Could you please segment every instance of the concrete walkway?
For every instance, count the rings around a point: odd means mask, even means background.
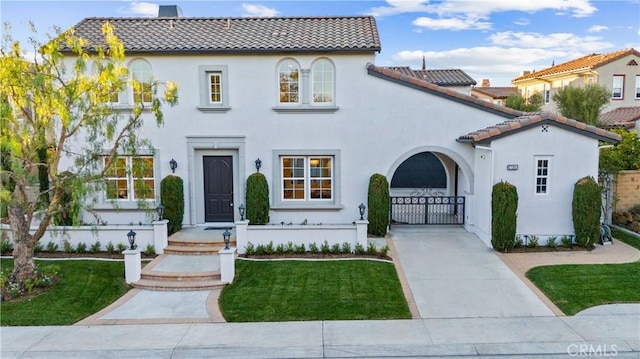
[[[554,316],[553,312],[501,261],[499,257],[476,236],[467,232],[460,226],[415,226],[393,226],[390,233],[399,259],[421,318],[484,318]]]

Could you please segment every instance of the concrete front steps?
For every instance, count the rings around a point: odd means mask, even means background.
[[[160,291],[188,291],[209,290],[223,287],[225,284],[220,279],[220,262],[218,251],[224,247],[224,243],[220,241],[189,239],[170,239],[164,250],[164,254],[157,257],[142,269],[140,280],[131,284],[136,288]],[[235,245],[234,241],[229,245]]]
[[[168,254],[191,255],[217,255],[219,250],[225,247],[223,241],[207,241],[191,239],[173,239],[169,238],[167,247],[164,248],[164,253]],[[237,242],[231,241],[228,245],[235,247]]]

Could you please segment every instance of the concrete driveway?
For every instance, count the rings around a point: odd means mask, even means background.
[[[525,317],[538,316],[555,316],[552,312],[478,237],[459,226],[404,226],[394,225],[390,232],[395,247],[421,318]]]

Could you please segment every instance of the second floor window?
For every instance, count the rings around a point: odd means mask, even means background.
[[[635,93],[635,99],[640,99],[640,75],[636,75]]]
[[[326,104],[334,102],[334,72],[332,63],[328,60],[322,59],[314,63],[312,77],[313,75],[313,85],[312,99],[313,103],[319,103]]]
[[[623,94],[624,82],[624,76],[620,75],[615,75],[613,76],[612,97],[614,99],[623,99],[624,93]]]
[[[137,59],[130,64],[131,77],[133,81],[133,98],[135,103],[152,103],[152,75],[151,66],[145,60]]]
[[[286,104],[296,104],[300,102],[300,70],[298,64],[292,60],[284,60],[279,66],[278,76],[279,80],[279,102]]]
[[[214,104],[218,104],[222,103],[222,84],[221,73],[217,72],[208,73],[209,83],[209,97],[210,103]]]

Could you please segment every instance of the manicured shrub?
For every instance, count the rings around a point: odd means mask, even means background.
[[[529,239],[528,246],[530,248],[538,248],[539,246],[539,239],[537,236],[533,235],[531,235]]]
[[[316,254],[320,252],[320,251],[316,243],[314,242],[309,245],[309,250],[312,254]]]
[[[101,247],[101,243],[98,241],[97,241],[91,245],[90,249],[90,253],[95,254],[99,252],[100,252]]]
[[[366,252],[368,255],[376,255],[378,252],[376,247],[374,243],[368,243],[367,247]]]
[[[146,247],[145,252],[144,250],[145,255],[150,256],[148,257],[153,256],[156,254],[155,246],[151,244],[148,244]]]
[[[352,252],[350,243],[348,242],[344,242],[342,243],[342,247],[341,249],[342,253],[346,254],[350,254]]]
[[[269,192],[267,180],[263,174],[258,172],[251,175],[247,178],[246,189],[246,217],[250,222],[250,224],[257,225],[263,225],[268,223],[269,219],[269,212],[270,208],[269,201]]]
[[[582,247],[586,248],[591,247],[599,237],[600,231],[600,222],[602,201],[601,192],[601,188],[595,180],[591,177],[584,177],[575,184],[574,189],[572,207],[572,215],[577,244]]]
[[[53,253],[58,250],[58,244],[55,243],[51,241],[50,240],[47,244],[46,249],[47,247],[47,252],[52,253]]]
[[[390,198],[389,197],[389,184],[385,176],[378,174],[373,174],[370,178],[368,190],[368,232],[374,235],[383,236],[386,234],[389,223]]]
[[[125,244],[121,242],[116,245],[116,247],[118,252],[121,253],[129,248],[129,246],[125,245]]]
[[[493,185],[491,208],[492,206],[492,235],[491,242],[494,249],[498,251],[507,251],[513,248],[515,244],[517,219],[517,213],[518,199],[517,188],[513,185],[507,182],[501,182]]]
[[[571,237],[566,235],[563,235],[561,238],[561,242],[563,247],[567,248],[571,248],[572,246],[572,242],[573,242]]]
[[[341,247],[339,243],[335,243],[331,246],[330,251],[330,253],[333,254],[339,254],[341,249]]]
[[[558,244],[557,241],[557,237],[555,236],[551,236],[553,237],[549,237],[547,240],[546,246],[549,248],[557,248]]]
[[[87,244],[83,242],[79,242],[81,243],[78,243],[76,251],[81,254],[87,253]]]
[[[174,175],[168,175],[161,182],[161,202],[164,207],[164,218],[168,220],[168,235],[171,235],[179,231],[182,227],[184,212],[184,186],[182,178]]]
[[[109,241],[106,246],[106,250],[109,255],[111,255],[115,253],[115,247],[113,243],[114,242]]]

